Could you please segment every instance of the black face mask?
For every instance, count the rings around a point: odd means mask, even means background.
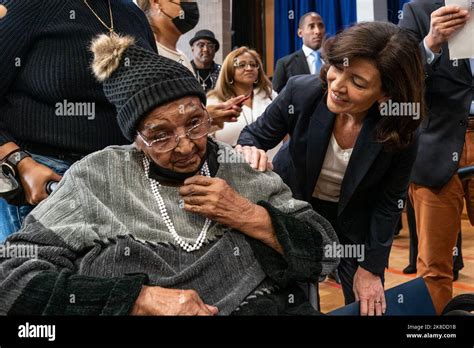
[[[160,11],[168,17],[169,17],[181,34],[185,34],[194,28],[198,24],[200,16],[198,6],[196,2],[184,2],[180,4],[170,1],[172,3],[181,7],[182,13],[178,16],[173,18],[162,10]]]
[[[217,144],[213,142],[210,138],[208,138],[207,145],[207,150],[205,155],[201,162],[199,168],[195,172],[187,173],[178,173],[162,167],[157,164],[153,161],[150,161],[150,170],[149,177],[156,180],[160,182],[166,182],[179,185],[183,183],[186,179],[191,177],[197,174],[200,170],[205,161],[207,160],[209,169],[212,177],[216,175],[219,167],[218,158],[218,148]]]

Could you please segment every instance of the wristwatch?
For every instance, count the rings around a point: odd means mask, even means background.
[[[19,150],[18,150],[9,155],[6,159],[5,162],[11,166],[18,172],[17,167],[20,162],[24,159],[31,156],[27,151]]]

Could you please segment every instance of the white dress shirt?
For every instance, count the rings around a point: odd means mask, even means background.
[[[311,74],[316,74],[316,68],[315,59],[316,59],[313,54],[314,51],[310,48],[304,45],[303,44],[302,49],[306,57],[307,63]],[[321,65],[322,67],[323,63],[322,58],[321,60],[320,58]],[[317,51],[320,53],[320,50]]]

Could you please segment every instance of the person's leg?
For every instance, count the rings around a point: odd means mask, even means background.
[[[403,271],[404,273],[409,274],[416,273],[416,267],[418,251],[418,242],[416,228],[416,223],[414,210],[410,199],[407,199],[407,218],[409,234],[409,264]]]
[[[409,190],[415,213],[418,242],[417,275],[423,277],[426,283],[434,304],[437,313],[440,314],[445,306],[452,296],[453,256],[453,249],[456,243],[457,236],[460,226],[460,219],[463,207],[463,189],[459,179],[456,175],[441,189],[437,190],[414,184],[411,184]]]
[[[462,233],[461,228],[458,233],[456,248],[456,252],[454,253],[453,264],[453,280],[457,280],[459,271],[464,268],[463,258],[462,253]]]
[[[357,260],[352,258],[341,258],[340,263],[338,267],[338,271],[341,282],[343,292],[345,301],[345,306],[356,301],[355,296],[353,289],[353,284],[354,276],[357,270],[358,264]]]
[[[19,230],[25,218],[34,208],[35,206],[27,205],[18,206],[9,204],[1,198],[0,200],[0,242],[2,242],[11,234]],[[64,175],[65,171],[70,167],[71,163],[54,158],[32,154],[34,160],[50,168],[60,175]]]

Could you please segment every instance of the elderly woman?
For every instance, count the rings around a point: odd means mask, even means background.
[[[111,147],[88,156],[71,167],[55,192],[29,215],[22,229],[9,238],[0,265],[0,314],[85,315],[152,315],[315,314],[298,282],[315,282],[320,274],[327,274],[337,266],[337,260],[324,252],[325,246],[338,242],[331,225],[311,209],[309,204],[293,199],[289,189],[275,173],[255,171],[236,154],[231,147],[208,138],[210,119],[204,105],[206,98],[201,87],[189,71],[179,64],[134,45],[133,38],[103,35],[94,41],[92,48],[95,54],[93,69],[99,80],[104,82],[104,92],[118,110],[118,122],[124,134],[135,146]],[[20,246],[34,247],[37,252],[33,258],[19,258],[8,252]],[[218,163],[217,158],[218,149],[233,153],[238,163]]]
[[[260,116],[276,97],[277,93],[273,91],[271,83],[265,74],[262,62],[258,53],[246,47],[240,47],[227,55],[222,65],[222,69],[216,84],[216,88],[208,93],[208,105],[213,105],[225,102],[230,99],[240,96],[244,96],[248,97],[241,103],[242,109],[239,117],[230,122],[226,123],[215,121],[216,126],[215,138],[230,145],[235,146],[241,131],[246,126],[250,125]],[[267,154],[271,160],[279,147],[277,147]]]
[[[246,127],[239,138],[238,144],[255,146],[264,151],[273,148],[289,133],[291,139],[276,156],[274,162],[275,170],[291,188],[296,198],[306,200],[333,225],[345,250],[338,269],[346,302],[361,301],[361,315],[381,315],[386,309],[383,281],[394,233],[404,206],[411,171],[417,152],[416,131],[425,113],[423,94],[424,90],[424,72],[417,41],[407,32],[390,23],[373,22],[358,24],[340,33],[325,48],[327,65],[322,69],[321,77],[308,75],[291,78],[284,90],[255,123]]]

